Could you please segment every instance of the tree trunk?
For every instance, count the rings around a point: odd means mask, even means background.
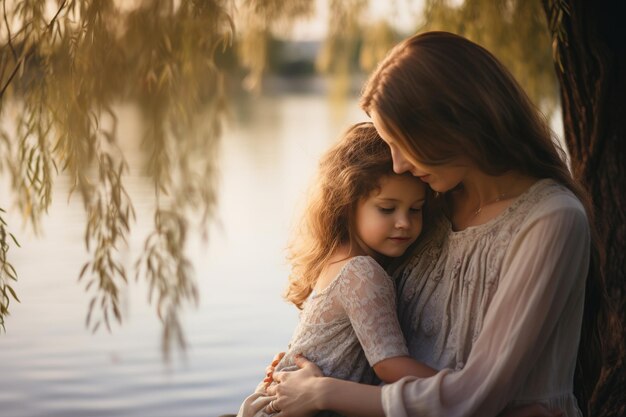
[[[619,1],[542,0],[554,39],[556,73],[560,83],[565,138],[571,157],[571,167],[574,175],[586,188],[593,201],[599,256],[587,283],[586,318],[590,311],[598,310],[600,319],[594,325],[601,340],[602,356],[596,356],[596,360],[601,362],[601,369],[581,371],[581,366],[577,371],[575,390],[584,413],[594,417],[626,417],[625,331],[626,318],[626,176],[626,26],[623,21],[623,7]],[[579,360],[593,348],[584,328],[579,353]]]

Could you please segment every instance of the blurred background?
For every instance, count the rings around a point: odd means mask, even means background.
[[[289,271],[284,252],[321,154],[350,124],[368,119],[358,107],[358,93],[367,76],[392,45],[407,36],[423,30],[443,29],[466,35],[496,53],[516,75],[560,136],[560,114],[547,25],[539,1],[362,1],[60,1],[15,1],[3,1],[0,197],[4,255],[4,333],[0,335],[0,416],[212,416],[236,412],[242,399],[253,390],[274,354],[285,349],[297,321],[297,309],[281,299]],[[12,232],[20,246],[6,237]],[[8,282],[16,296],[6,293]]]

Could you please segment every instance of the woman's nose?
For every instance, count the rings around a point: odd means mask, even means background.
[[[401,153],[397,151],[392,151],[393,171],[397,174],[401,174],[410,171],[412,167],[412,165]]]

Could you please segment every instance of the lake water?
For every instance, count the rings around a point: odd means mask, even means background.
[[[20,275],[16,288],[22,303],[13,303],[6,323],[7,333],[0,336],[0,417],[175,416],[213,416],[236,411],[240,401],[256,387],[274,353],[284,350],[297,320],[297,310],[280,298],[289,273],[284,250],[294,213],[315,170],[319,155],[349,124],[365,118],[353,100],[341,109],[333,106],[320,95],[291,95],[250,99],[233,107],[233,115],[221,142],[218,215],[206,244],[197,235],[191,239],[188,252],[194,263],[200,291],[199,307],[184,312],[183,321],[188,347],[184,356],[175,354],[169,366],[163,361],[160,342],[161,326],[141,284],[132,284],[123,292],[123,325],[91,335],[84,325],[89,297],[76,279],[87,256],[83,245],[84,215],[79,197],[67,198],[67,178],[60,176],[56,182],[54,203],[43,222],[43,235],[36,238],[28,228],[23,230],[20,215],[12,210],[5,180],[0,188],[0,207],[9,209],[8,224],[23,247],[11,247],[10,259]],[[152,191],[147,179],[141,175],[132,141],[128,146],[131,170],[126,179],[139,218],[122,259],[131,271],[151,222]],[[139,138],[142,131],[135,107],[118,106],[120,138]]]

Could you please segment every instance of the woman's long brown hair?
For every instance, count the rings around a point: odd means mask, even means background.
[[[428,32],[408,38],[393,49],[370,77],[362,93],[361,106],[367,113],[376,112],[389,132],[393,133],[402,150],[425,164],[445,164],[460,155],[468,157],[487,174],[498,175],[511,170],[536,178],[550,178],[565,186],[577,196],[585,208],[592,234],[591,264],[586,286],[585,308],[577,371],[577,380],[598,380],[600,339],[597,333],[598,308],[602,290],[597,275],[600,251],[594,228],[592,204],[586,191],[572,176],[565,161],[565,156],[544,118],[506,68],[486,49],[460,36],[445,32]],[[579,391],[578,396],[590,395]],[[578,398],[584,404],[587,398]]]

